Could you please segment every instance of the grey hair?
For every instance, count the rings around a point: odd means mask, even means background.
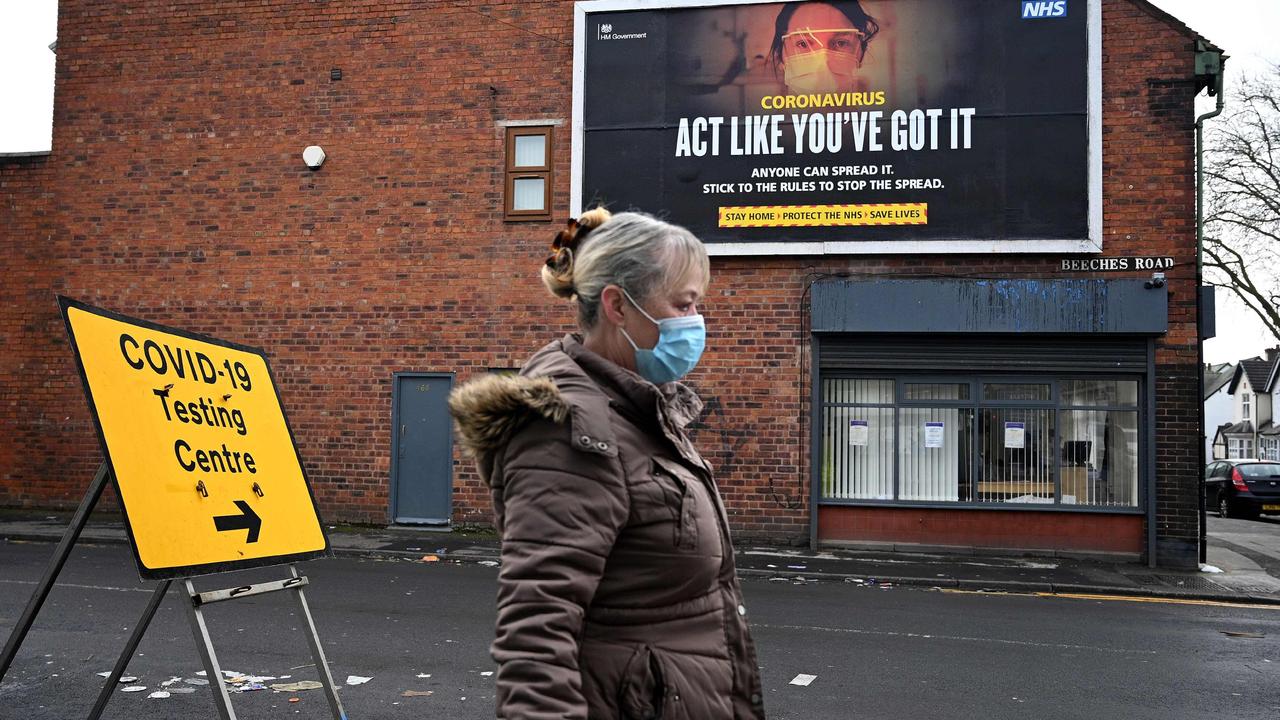
[[[553,293],[563,296],[563,285],[570,284],[577,304],[578,325],[584,330],[592,330],[599,321],[601,292],[609,285],[621,286],[640,304],[688,276],[691,271],[699,270],[704,281],[709,278],[709,258],[701,241],[686,229],[638,212],[626,212],[611,216],[599,208],[588,214],[603,213],[606,219],[589,232],[573,255],[570,268],[553,281],[544,270],[544,281]]]

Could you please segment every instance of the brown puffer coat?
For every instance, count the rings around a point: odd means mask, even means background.
[[[591,352],[572,334],[538,351],[517,377],[484,377],[457,389],[449,401],[464,445],[476,457],[481,475],[491,487],[498,526],[503,539],[493,656],[500,666],[497,676],[497,715],[508,720],[625,719],[703,720],[764,718],[758,667],[737,577],[724,509],[709,469],[683,431],[702,408],[694,393],[678,383],[655,386]]]

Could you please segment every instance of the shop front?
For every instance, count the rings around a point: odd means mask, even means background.
[[[817,364],[812,398],[813,540],[818,544],[953,546],[1139,555],[1146,551],[1145,519],[1151,517],[1154,340],[1167,329],[1167,292],[1141,280],[841,280],[813,286],[812,343]]]

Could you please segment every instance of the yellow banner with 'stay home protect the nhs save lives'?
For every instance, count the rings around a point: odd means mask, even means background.
[[[892,204],[791,205],[787,206],[735,206],[719,208],[719,228],[741,227],[816,227],[894,225],[922,225],[928,222],[927,203],[897,203]]]

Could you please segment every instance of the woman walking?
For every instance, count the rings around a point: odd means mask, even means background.
[[[541,274],[554,296],[575,299],[580,334],[571,334],[536,351],[517,377],[483,377],[456,390],[449,403],[465,448],[476,457],[481,477],[489,484],[503,543],[493,655],[497,663],[497,715],[508,720],[625,718],[754,719],[764,717],[758,668],[735,568],[725,512],[710,470],[684,431],[702,407],[694,393],[676,381],[695,367],[706,341],[703,320],[697,309],[709,280],[709,262],[701,242],[686,230],[638,213],[611,214],[596,208],[560,232]]]

